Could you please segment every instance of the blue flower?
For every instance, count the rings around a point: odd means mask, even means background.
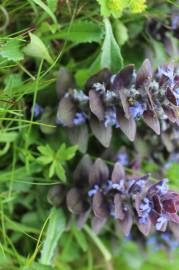
[[[36,103],[34,107],[34,112],[33,110],[34,114],[35,117],[41,116],[40,115],[43,111],[42,107],[38,104]],[[32,112],[32,109],[31,110]]]
[[[171,25],[173,30],[176,30],[179,25],[179,16],[175,14],[175,15],[172,16],[171,21]]]
[[[127,166],[129,164],[129,160],[128,156],[126,152],[121,152],[117,155],[117,159],[123,166]]]
[[[146,224],[148,219],[149,214],[151,210],[151,204],[148,198],[144,198],[144,199],[140,206],[140,210],[142,211],[142,214],[139,219],[140,224]]]
[[[77,112],[74,119],[73,120],[73,124],[76,125],[81,125],[85,123],[86,121],[86,117],[84,113],[81,113]]]
[[[157,220],[155,227],[157,228],[155,229],[160,231],[161,230],[163,225],[167,225],[166,224],[168,221],[167,217],[165,215],[161,215]]]
[[[144,109],[141,103],[137,102],[136,102],[134,106],[130,106],[129,109],[130,114],[135,118],[138,118],[143,115],[144,111]]]
[[[159,67],[158,70],[159,77],[162,75],[166,76],[168,78],[171,85],[172,87],[174,84],[174,65],[170,64],[172,65],[168,65],[167,67]]]
[[[73,98],[76,100],[80,102],[86,102],[90,99],[89,98],[88,96],[84,94],[82,90],[78,91],[75,89],[73,93]]]
[[[92,189],[88,191],[88,196],[91,197],[95,195],[100,189],[98,185],[95,185]]]
[[[179,88],[177,88],[174,90],[174,94],[176,98],[177,107],[178,105],[179,107]]]
[[[166,194],[168,191],[168,185],[166,184],[168,181],[168,179],[163,179],[163,180],[159,182],[160,183],[156,185],[156,187],[159,193],[162,195]]]
[[[105,114],[105,116],[104,123],[105,127],[114,126],[115,124],[117,129],[118,125],[118,122],[116,116],[116,111],[114,107],[110,107],[112,108],[108,108]]]

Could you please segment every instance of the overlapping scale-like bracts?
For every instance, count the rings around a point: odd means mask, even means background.
[[[99,232],[107,221],[113,220],[115,224],[126,236],[130,234],[131,229],[134,223],[145,236],[154,231],[164,231],[170,229],[178,239],[179,219],[178,213],[179,209],[179,193],[168,189],[167,183],[168,179],[163,179],[155,183],[151,183],[149,175],[145,175],[141,177],[125,173],[125,169],[121,163],[117,161],[112,168],[107,166],[105,162],[99,158],[93,163],[87,154],[82,159],[76,169],[74,175],[74,186],[67,192],[66,201],[68,209],[77,216],[77,224],[81,228],[89,217],[92,223],[92,227],[95,232]]]
[[[70,129],[72,133],[76,132],[79,138],[87,135],[88,126],[101,143],[107,148],[110,144],[112,133],[112,127],[122,130],[131,141],[134,141],[136,136],[137,122],[143,122],[157,134],[164,133],[167,124],[179,126],[179,67],[171,64],[161,66],[155,71],[153,71],[149,60],[145,60],[138,72],[136,72],[134,65],[129,65],[125,67],[117,74],[113,74],[108,69],[104,69],[92,77],[87,81],[83,91],[79,91],[72,89],[65,93],[60,100],[57,115],[58,123]],[[81,128],[83,125],[84,129]]]

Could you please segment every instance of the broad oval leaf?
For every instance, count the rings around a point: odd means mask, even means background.
[[[152,67],[150,62],[149,59],[146,59],[143,63],[137,74],[136,81],[136,88],[141,88],[139,87],[143,86],[146,81],[150,81],[152,77],[153,73],[152,75]]]
[[[109,147],[111,141],[112,135],[112,128],[110,127],[105,127],[103,122],[99,122],[97,119],[93,118],[92,118],[90,122],[90,126],[94,135],[104,147]]]
[[[159,135],[160,135],[160,124],[159,120],[154,112],[150,110],[146,111],[145,111],[143,115],[144,122],[152,129],[153,129],[156,134]]]
[[[76,108],[74,103],[70,97],[63,97],[59,103],[57,114],[57,119],[61,121],[64,125],[69,127],[73,126],[73,120],[75,116],[76,112]]]
[[[89,102],[90,108],[93,114],[101,121],[105,120],[104,119],[105,113],[104,105],[101,97],[99,93],[95,92],[94,90],[90,90],[89,93]]]

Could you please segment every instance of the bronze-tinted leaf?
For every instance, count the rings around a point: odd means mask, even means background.
[[[91,90],[93,85],[96,83],[104,83],[107,88],[111,87],[110,86],[110,80],[112,75],[111,71],[106,68],[103,69],[96,74],[89,78],[87,82],[86,81],[85,89],[87,90]]]
[[[173,108],[172,108],[168,106],[163,106],[163,109],[169,120],[173,123],[177,122],[176,121],[176,117],[177,119],[176,114]]]
[[[109,213],[106,201],[104,195],[100,192],[98,192],[93,196],[92,201],[92,208],[94,213],[96,217],[104,219],[103,218],[109,217],[108,216]]]
[[[179,223],[179,216],[175,213],[167,213],[167,216],[170,221],[177,223]]]
[[[127,98],[127,96],[124,90],[122,88],[121,91],[119,93],[120,98],[124,112],[126,118],[129,119],[131,116],[129,112],[129,104]]]
[[[90,214],[91,209],[89,209],[83,213],[80,214],[77,218],[77,225],[78,229],[82,229],[82,228],[85,224],[86,223],[88,218]]]
[[[131,64],[125,67],[115,76],[112,86],[113,91],[115,91],[116,93],[120,93],[119,92],[122,88],[126,88],[130,87],[130,86],[132,82],[134,70],[134,66],[135,65]]]
[[[125,218],[125,214],[123,210],[123,206],[122,199],[119,193],[117,193],[116,195],[115,193],[114,200],[115,214],[115,218],[118,219],[123,220]]]
[[[161,136],[162,141],[168,152],[172,152],[174,149],[174,143],[173,145],[172,141],[170,137],[167,133],[162,133]]]
[[[135,208],[137,212],[137,215],[140,217],[142,215],[142,211],[140,210],[140,206],[142,202],[142,197],[138,194],[136,194],[134,204]]]
[[[60,184],[62,185],[56,185],[49,189],[47,197],[49,203],[56,207],[59,207],[61,205],[65,198],[66,189],[64,185]]]
[[[153,209],[152,209],[149,214],[150,219],[152,223],[152,224],[156,224],[157,220],[160,216],[160,214]]]
[[[168,87],[166,92],[166,96],[169,101],[176,106],[177,106],[177,101],[175,96],[170,88]]]
[[[132,118],[127,119],[124,115],[125,114],[121,111],[118,111],[117,116],[117,120],[118,118],[119,124],[121,129],[127,137],[128,137],[130,141],[134,141],[135,140],[136,132],[136,123],[134,119]]]
[[[80,190],[76,188],[72,188],[67,194],[67,196],[66,200],[67,206],[70,211],[75,214],[79,214],[78,215],[84,212],[86,209],[85,205],[82,199],[82,195]]]
[[[125,236],[128,236],[130,233],[132,227],[133,221],[133,220],[132,216],[130,212],[126,212],[125,214],[125,218],[124,219],[119,221],[119,223],[123,233],[124,233]]]
[[[109,171],[108,167],[104,161],[102,159],[98,158],[95,162],[93,166],[90,171],[89,178],[89,182],[91,187],[93,187],[95,185],[101,185],[105,183],[106,183],[109,178]]]
[[[70,140],[72,144],[75,144],[79,146],[78,149],[81,153],[85,153],[87,151],[88,141],[88,129],[87,125],[81,125],[79,126],[74,126],[73,128],[69,128],[68,131],[68,135]]]
[[[112,136],[112,129],[109,125],[109,127],[105,127],[104,124],[104,123],[98,121],[97,119],[93,118],[92,118],[90,122],[90,124],[92,131],[94,135],[104,147],[109,147],[110,145],[111,140]]]
[[[143,115],[144,122],[158,135],[160,134],[160,124],[159,120],[154,112],[150,110],[146,111],[145,111]]]
[[[103,228],[107,220],[106,218],[99,218],[94,216],[92,219],[92,227],[93,231],[97,234],[99,234]]]
[[[94,90],[90,90],[89,93],[89,102],[90,108],[93,114],[101,121],[105,120],[104,119],[105,113],[104,105],[101,97],[99,93],[95,92]]]
[[[176,208],[173,200],[171,199],[166,200],[168,199],[164,200],[163,199],[162,203],[164,210],[169,213],[176,213]]]
[[[87,155],[84,155],[83,157],[78,164],[78,165],[75,170],[73,175],[74,181],[78,183],[78,184],[82,186],[84,185],[86,186],[89,180],[89,175],[91,171],[92,167],[92,161],[89,155],[85,154]]]
[[[161,198],[157,195],[154,195],[152,198],[153,202],[153,206],[154,208],[157,212],[158,213],[160,214],[162,211],[162,205],[160,199]]]
[[[76,108],[74,103],[70,97],[63,97],[59,103],[57,114],[57,119],[61,121],[64,125],[69,127],[73,126],[73,120],[75,116],[76,112]]]
[[[119,183],[120,180],[125,178],[125,172],[124,168],[121,164],[120,162],[116,162],[114,166],[114,168],[112,172],[112,182],[115,183]]]
[[[65,67],[61,67],[59,70],[57,77],[56,88],[57,95],[61,98],[61,97],[65,95],[64,94],[68,92],[69,89],[74,89],[75,87],[75,81],[73,76]]]
[[[152,77],[152,67],[150,62],[147,58],[143,63],[137,74],[136,81],[136,88],[141,88],[139,87],[143,86],[146,81],[150,81]]]
[[[138,229],[146,236],[148,236],[148,235],[150,232],[152,224],[149,218],[147,218],[146,224],[142,224],[139,222],[137,222]]]

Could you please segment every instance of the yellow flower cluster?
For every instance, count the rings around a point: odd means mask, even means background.
[[[143,12],[146,8],[146,0],[131,0],[130,3],[130,5],[132,13],[139,13]]]
[[[123,4],[121,0],[108,0],[107,2],[107,6],[111,11],[116,12],[121,12],[123,9]]]

